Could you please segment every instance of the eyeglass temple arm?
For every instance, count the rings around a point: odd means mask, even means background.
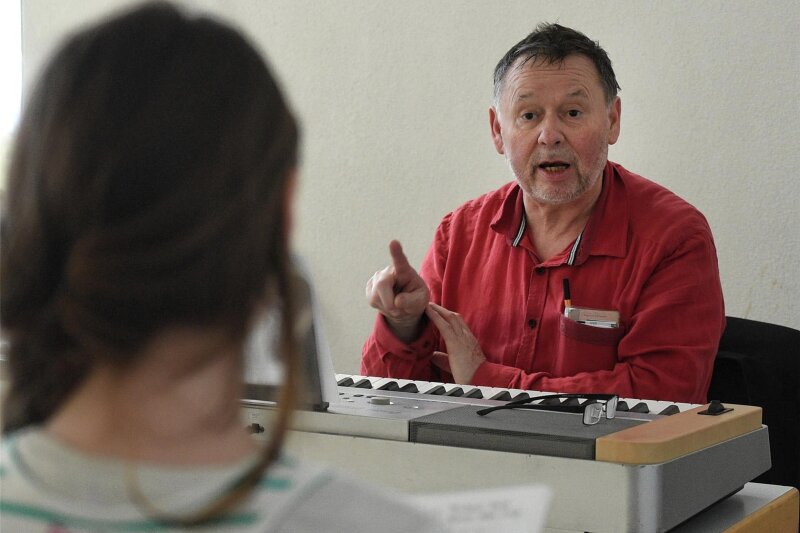
[[[521,405],[540,400],[553,399],[569,399],[574,398],[592,400],[604,400],[608,401],[617,396],[613,394],[602,394],[590,393],[586,394],[580,393],[554,393],[550,394],[537,396],[508,401],[505,405]]]
[[[502,409],[508,409],[524,405],[536,401],[557,398],[557,399],[584,398],[588,400],[605,400],[612,403],[611,410],[612,412],[616,411],[616,403],[618,396],[614,394],[591,394],[569,393],[556,393],[512,400],[502,405],[490,407],[476,411],[476,414],[482,416],[494,411]]]

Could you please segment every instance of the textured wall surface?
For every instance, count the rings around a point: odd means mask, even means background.
[[[191,5],[215,12],[239,26],[265,51],[304,125],[304,154],[294,242],[315,274],[336,369],[357,373],[361,345],[375,317],[363,299],[364,281],[388,261],[387,242],[394,237],[402,241],[413,264],[420,264],[440,217],[463,202],[511,179],[503,159],[493,151],[488,126],[492,71],[497,60],[539,21],[556,21],[583,31],[609,51],[622,89],[622,134],[609,156],[626,167],[674,190],[705,213],[715,234],[728,314],[800,328],[800,243],[797,205],[800,201],[800,99],[796,96],[800,87],[800,5],[795,0],[642,2],[635,0],[589,2],[410,0],[253,0],[191,1]],[[129,2],[117,0],[71,2],[23,0],[23,77],[29,82],[50,49],[66,30]]]

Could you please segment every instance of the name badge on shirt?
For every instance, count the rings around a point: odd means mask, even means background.
[[[605,328],[615,328],[619,327],[619,311],[575,307],[566,307],[564,311],[564,316],[576,322],[594,327]]]

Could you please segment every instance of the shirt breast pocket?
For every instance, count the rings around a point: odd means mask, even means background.
[[[557,376],[571,376],[584,372],[592,372],[613,369],[618,360],[617,353],[617,346],[625,331],[624,323],[620,323],[620,327],[612,328],[598,327],[580,323],[561,315],[559,322],[560,333],[558,343],[557,358],[553,363],[552,372]]]

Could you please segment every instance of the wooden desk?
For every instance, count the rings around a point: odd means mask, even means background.
[[[719,502],[673,530],[671,533],[715,533],[719,532],[732,533],[797,533],[800,522],[800,498],[797,488],[753,483],[748,483],[741,491]]]

